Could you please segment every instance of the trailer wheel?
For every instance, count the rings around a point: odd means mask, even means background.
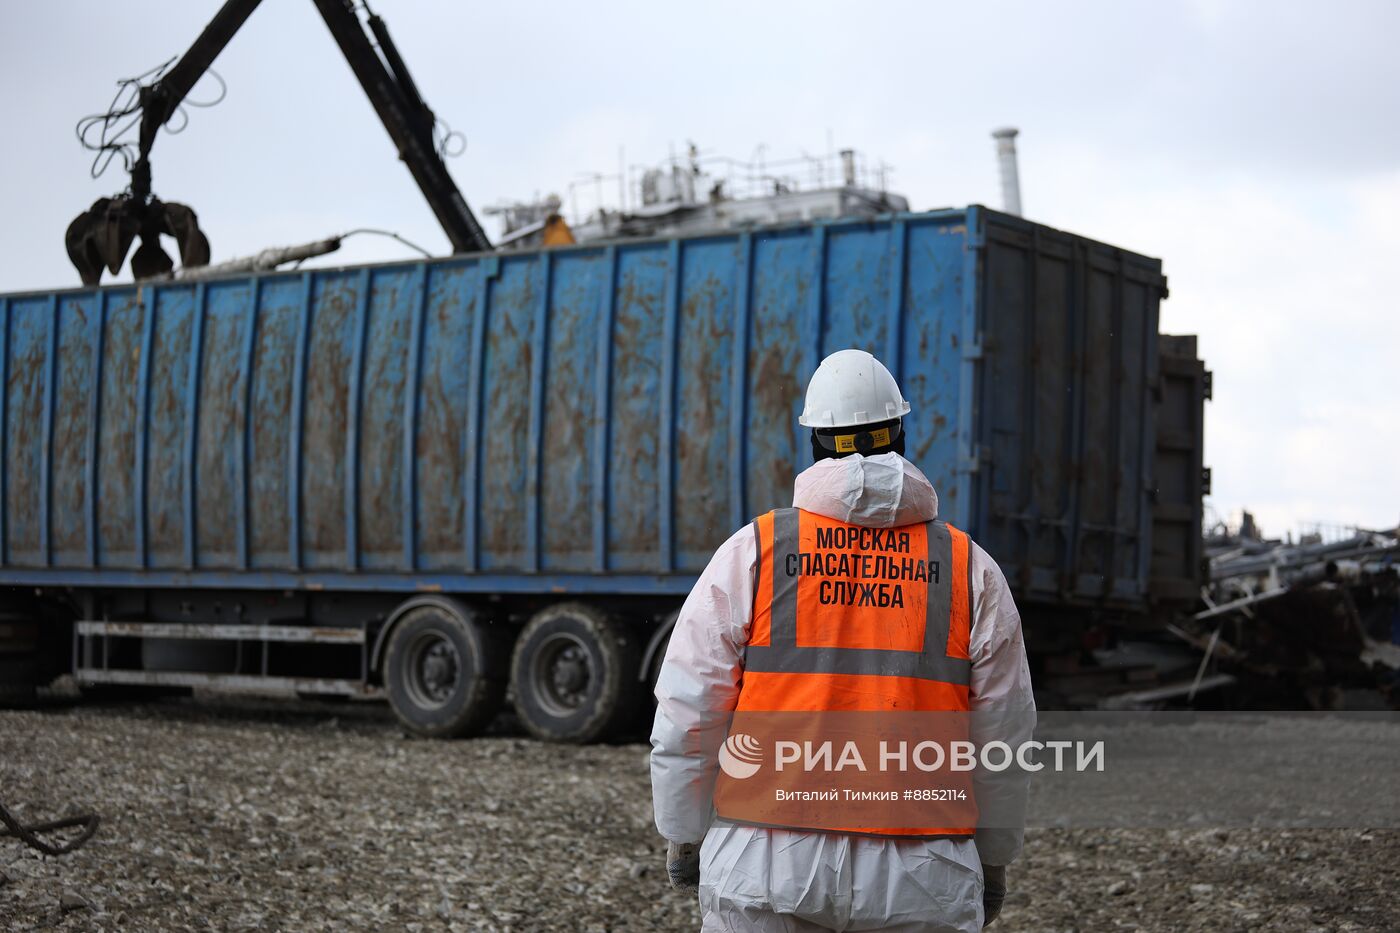
[[[399,720],[410,732],[424,737],[449,738],[479,733],[494,719],[503,701],[505,684],[501,676],[504,658],[497,633],[463,608],[427,604],[408,611],[394,628],[387,647],[384,676],[389,702]]]
[[[671,637],[680,612],[679,607],[667,615],[662,621],[648,646],[646,657],[648,659],[646,673],[649,694],[654,695]]]
[[[639,646],[613,618],[595,607],[577,603],[564,603],[544,609],[531,619],[517,641],[511,666],[515,711],[531,734],[546,741],[584,743],[600,739],[626,722],[634,712]]]

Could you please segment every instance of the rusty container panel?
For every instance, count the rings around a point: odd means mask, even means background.
[[[192,439],[195,447],[194,471],[197,495],[194,533],[198,566],[216,568],[240,567],[240,519],[238,508],[242,480],[240,455],[246,424],[244,413],[249,385],[251,337],[254,320],[251,284],[245,280],[213,283],[207,286],[199,363],[200,369],[196,395],[197,429]]]
[[[85,467],[92,456],[88,446],[96,440],[88,428],[94,423],[92,406],[95,401],[96,382],[93,371],[95,342],[100,326],[100,300],[97,294],[68,295],[58,303],[56,379],[53,407],[52,447],[51,528],[51,558],[55,565],[82,566],[89,561],[86,508],[89,485],[94,478]]]
[[[481,295],[481,276],[475,266],[459,265],[432,267],[424,318],[415,451],[419,567],[429,571],[460,570],[465,566],[465,495],[470,473],[468,457],[468,404],[474,378],[480,378],[468,354]]]
[[[403,492],[402,472],[411,329],[421,304],[419,277],[411,269],[379,273],[370,287],[367,314],[362,327],[364,345],[361,356],[357,478],[358,492],[358,537],[365,567],[400,567],[404,546],[402,518],[406,501]],[[337,508],[343,513],[350,503],[342,498]],[[350,372],[349,357],[344,371]]]
[[[301,566],[313,568],[332,568],[344,565],[346,552],[345,516],[347,409],[352,352],[352,333],[361,284],[354,273],[334,273],[317,276],[312,289],[303,371],[300,422],[297,519],[300,527],[299,545]],[[394,353],[392,326],[380,348],[387,354]],[[385,384],[383,391],[392,393],[393,387]],[[376,499],[370,498],[371,507],[377,507]],[[371,488],[371,498],[379,492]]]
[[[531,380],[543,333],[543,309],[548,287],[545,264],[536,255],[500,259],[487,291],[481,411],[478,433],[479,510],[476,517],[479,540],[479,565],[486,570],[522,571],[528,568],[527,541],[527,482],[531,452]]]
[[[850,346],[875,352],[899,378],[909,401],[907,456],[935,482],[944,516],[968,530],[998,558],[1022,598],[1041,603],[1144,609],[1154,551],[1150,485],[1161,449],[1197,464],[1201,434],[1179,430],[1167,446],[1157,440],[1157,309],[1165,287],[1157,261],[977,207],[960,210],[411,263],[1,298],[0,584],[23,583],[584,593],[684,593],[718,544],[755,515],[790,502],[794,475],[811,461],[807,432],[796,424],[806,381],[823,355]],[[1197,488],[1186,483],[1175,507],[1187,516]]]
[[[619,572],[652,572],[656,569],[661,525],[657,495],[661,443],[663,317],[667,301],[668,257],[672,251],[667,245],[651,243],[617,249],[611,337],[611,373],[604,373],[609,395],[608,437],[603,462],[605,472],[604,527],[606,568]]]
[[[549,313],[546,331],[542,406],[532,430],[539,433],[531,454],[538,460],[539,514],[530,519],[538,523],[540,566],[544,570],[581,572],[595,569],[594,524],[595,486],[602,482],[593,475],[596,458],[606,440],[599,436],[608,416],[599,409],[598,367],[607,365],[599,359],[607,329],[603,325],[611,292],[607,279],[615,252],[604,254],[595,252],[558,254],[551,261]]]
[[[148,310],[134,289],[110,289],[98,294],[105,306],[102,324],[98,389],[97,423],[91,426],[97,437],[95,471],[97,478],[95,512],[97,518],[93,562],[105,568],[132,568],[140,566],[134,518],[135,490],[139,431],[138,410],[143,336]]]
[[[743,418],[745,511],[755,515],[768,508],[790,505],[793,488],[793,465],[807,462],[811,455],[807,431],[796,422],[802,410],[802,390],[814,367],[812,360],[816,355],[815,298],[819,290],[814,273],[821,248],[806,228],[796,228],[752,236],[744,255],[749,258],[747,321],[742,324],[746,340],[745,365],[738,375],[742,380],[738,394],[745,400],[745,411],[733,413]]]
[[[289,484],[292,468],[292,404],[299,393],[292,390],[298,370],[298,343],[310,298],[310,277],[267,277],[257,287],[258,303],[252,312],[254,331],[251,365],[252,383],[250,395],[243,402],[247,408],[246,461],[239,464],[248,477],[244,516],[248,541],[247,567],[260,568],[280,568],[292,566],[290,499]]]
[[[897,223],[891,231],[890,250],[904,260],[891,262],[890,278],[903,284],[891,288],[886,355],[908,401],[919,416],[906,419],[906,453],[928,476],[939,496],[941,513],[970,530],[973,526],[967,456],[973,445],[973,418],[980,404],[964,394],[976,374],[975,342],[967,333],[978,294],[975,281],[978,252],[975,228],[977,213],[970,211],[965,215],[951,212],[928,224],[909,222],[901,233]]]
[[[744,522],[736,484],[730,480],[741,472],[739,457],[731,454],[731,402],[743,402],[734,398],[733,367],[743,363],[735,360],[736,318],[738,290],[744,286],[735,237],[695,241],[681,252],[679,267],[679,306],[675,314],[670,346],[662,349],[671,359],[674,385],[669,428],[673,484],[661,508],[673,514],[673,566],[694,574],[703,569],[717,545]]]
[[[153,288],[154,330],[150,345],[150,358],[145,407],[145,464],[144,509],[138,504],[138,521],[144,511],[146,564],[153,567],[170,568],[187,567],[184,493],[186,486],[185,440],[190,419],[192,348],[197,315],[194,286]]]
[[[4,512],[6,536],[5,561],[22,566],[43,566],[46,537],[41,531],[45,510],[42,504],[48,492],[47,469],[47,387],[53,376],[50,366],[56,329],[57,300],[36,298],[9,303],[5,340],[8,354],[5,388],[5,481]]]

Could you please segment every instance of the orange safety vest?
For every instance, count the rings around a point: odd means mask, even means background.
[[[866,528],[796,508],[784,508],[759,517],[754,523],[758,551],[752,624],[736,712],[912,711],[968,712],[970,708],[972,589],[969,567],[970,538],[963,532],[939,520],[891,528]],[[872,830],[856,828],[843,831],[896,836],[971,835],[974,827],[908,827]],[[717,811],[723,818],[725,796],[744,791],[721,771],[715,794]],[[962,773],[968,800],[973,799],[971,775]]]

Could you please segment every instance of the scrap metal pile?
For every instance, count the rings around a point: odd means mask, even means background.
[[[1211,578],[1202,593],[1204,608],[1175,633],[1205,649],[1201,670],[1212,663],[1234,675],[1254,702],[1282,704],[1277,708],[1296,708],[1300,699],[1315,709],[1336,709],[1366,703],[1369,691],[1378,691],[1381,705],[1400,709],[1400,529],[1384,532],[1357,530],[1329,541],[1317,534],[1305,536],[1298,541],[1261,540],[1248,513],[1240,531],[1218,530],[1205,538]]]

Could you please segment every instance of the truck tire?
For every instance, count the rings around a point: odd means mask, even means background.
[[[504,696],[504,654],[497,631],[477,620],[468,610],[441,605],[425,605],[409,610],[393,629],[388,644],[383,672],[389,703],[403,726],[415,735],[433,738],[453,738],[479,733],[492,721],[500,709]]]
[[[667,615],[662,621],[657,633],[648,647],[649,664],[645,673],[648,693],[654,695],[655,690],[666,655],[670,639],[681,610],[677,609]]]
[[[530,620],[517,640],[511,666],[515,710],[528,731],[537,738],[552,742],[587,743],[606,737],[617,727],[625,725],[635,712],[639,648],[634,640],[613,618],[597,608],[579,603],[564,603],[543,609]]]

